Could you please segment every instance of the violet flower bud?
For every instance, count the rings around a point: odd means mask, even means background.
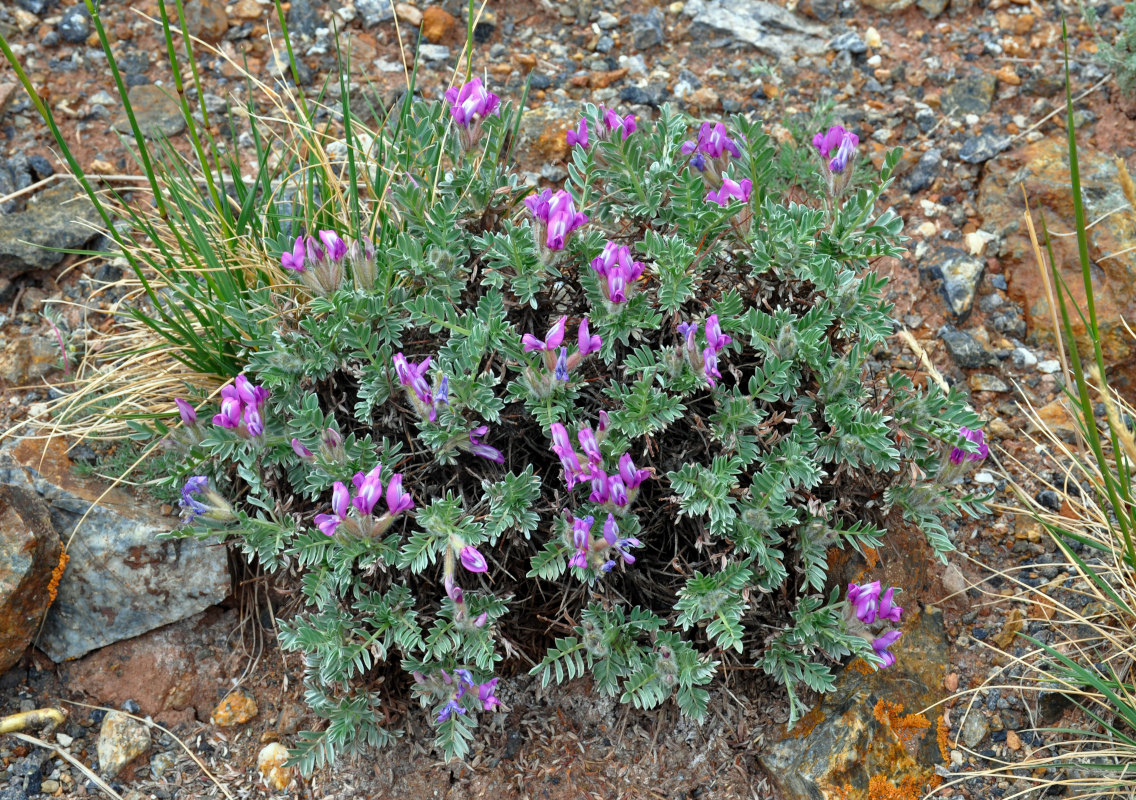
[[[197,422],[197,416],[196,411],[192,405],[185,400],[180,398],[175,398],[175,404],[178,410],[181,421],[187,427],[193,427]]]
[[[305,446],[300,442],[298,438],[292,437],[291,444],[292,448],[296,455],[305,460],[309,460],[314,458],[314,454]]]
[[[361,515],[370,515],[383,493],[383,489],[380,477],[382,466],[378,465],[365,475],[361,472],[356,474],[352,479],[356,489],[356,495],[351,502]]]
[[[718,358],[717,353],[712,346],[708,346],[703,351],[703,372],[709,385],[714,388],[716,381],[721,379],[721,374],[718,367]]]
[[[459,556],[461,563],[466,570],[476,573],[484,573],[488,571],[488,565],[482,554],[473,546],[467,545],[461,549]]]
[[[475,428],[469,433],[470,452],[480,457],[499,463],[504,463],[504,454],[499,450],[482,442],[480,438],[488,433],[488,426],[483,425]]]
[[[554,194],[548,203],[548,207],[546,223],[546,245],[549,250],[558,251],[564,249],[567,237],[571,232],[587,223],[589,219],[587,215],[576,211],[571,194],[564,190],[560,190]]]
[[[554,378],[560,381],[567,382],[570,378],[568,370],[567,347],[562,347],[556,362],[554,372]]]
[[[386,494],[386,501],[389,512],[391,516],[395,516],[414,507],[414,503],[410,494],[402,491],[402,476],[400,473],[392,476],[388,484]]]
[[[197,499],[197,495],[203,493],[208,487],[209,480],[207,476],[193,476],[187,480],[181,492],[179,506],[184,509],[182,516],[184,520],[190,521],[209,512],[209,507]]]
[[[589,143],[587,119],[581,118],[576,129],[567,131],[566,135],[566,139],[568,147],[578,146],[584,149],[588,147]]]
[[[717,314],[712,314],[707,318],[704,331],[708,343],[717,352],[719,352],[732,342],[732,338],[722,332]]]
[[[544,342],[531,334],[526,334],[521,338],[525,353],[540,350],[547,352],[555,352],[561,345],[565,336],[566,330],[567,316],[562,316],[548,331]]]
[[[584,453],[592,464],[597,465],[602,464],[603,458],[594,432],[591,427],[585,427],[578,431],[577,438]]]
[[[959,433],[961,437],[977,446],[977,452],[972,453],[957,447],[953,448],[949,457],[952,463],[958,465],[967,460],[977,462],[984,460],[989,454],[989,448],[985,441],[984,432],[980,429],[971,429],[961,426]]]
[[[349,505],[349,494],[344,483],[336,481],[333,487],[332,514],[320,514],[315,516],[314,521],[316,525],[323,534],[329,537],[334,535],[339,524],[347,521],[347,513]]]
[[[578,330],[578,352],[581,357],[586,356],[601,349],[602,345],[602,339],[600,335],[590,335],[588,318],[584,317],[581,321]]]
[[[887,649],[891,646],[900,638],[902,632],[898,630],[891,630],[872,641],[872,648],[883,660],[882,668],[886,668],[895,664],[897,658]]]
[[[629,453],[624,453],[620,458],[618,464],[619,474],[625,487],[630,491],[637,490],[640,485],[652,475],[649,469],[637,469],[635,466]]]
[[[298,235],[294,241],[292,253],[284,252],[281,256],[281,263],[282,267],[302,273],[305,269],[305,253],[304,238]]]
[[[878,618],[886,620],[899,624],[903,608],[893,604],[893,599],[895,588],[890,586],[879,598]]]
[[[336,232],[331,230],[321,230],[317,233],[325,248],[328,258],[333,261],[341,261],[345,256],[347,252],[347,248],[346,244]]]
[[[621,118],[614,109],[602,109],[601,121],[603,130],[602,138],[606,139],[617,130],[621,132],[621,137],[623,141],[627,140],[631,133],[635,132],[637,128],[635,119],[633,115],[629,114]]]

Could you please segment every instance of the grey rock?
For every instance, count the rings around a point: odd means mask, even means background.
[[[839,52],[844,51],[854,54],[864,54],[867,50],[867,45],[857,32],[851,31],[845,31],[829,41],[827,45],[827,49]]]
[[[948,0],[916,0],[916,4],[924,13],[929,19],[933,19],[941,15],[946,9],[948,4]]]
[[[944,93],[941,101],[943,110],[953,116],[960,117],[969,114],[983,115],[990,111],[997,80],[993,74],[978,73],[958,78]]]
[[[830,36],[826,26],[804,21],[782,7],[758,0],[687,0],[683,13],[693,18],[690,34],[695,40],[724,34],[746,43],[767,54],[782,59],[791,59],[801,55],[818,55],[824,52]]]
[[[975,294],[985,268],[985,261],[956,247],[943,247],[933,254],[923,267],[930,277],[941,281],[941,290],[951,310],[959,320],[965,319],[970,313],[974,302]]]
[[[35,196],[23,212],[0,216],[0,278],[18,275],[28,271],[50,269],[61,261],[65,254],[44,248],[81,248],[99,234],[93,227],[101,221],[99,216],[84,194],[73,186],[61,184],[49,188]]]
[[[132,86],[128,96],[137,123],[144,136],[151,138],[176,136],[185,130],[186,123],[179,104],[164,88],[151,84]],[[123,134],[131,132],[130,121],[124,111],[115,121],[112,127]]]
[[[596,24],[600,27],[601,30],[611,30],[619,27],[619,19],[613,14],[607,11],[601,11]]]
[[[50,604],[48,589],[54,571],[59,562],[61,546],[47,509],[36,493],[30,489],[0,484],[0,675],[12,667],[35,637],[42,619]]]
[[[599,38],[595,46],[595,51],[602,53],[608,53],[614,46],[614,41],[612,37],[605,34]]]
[[[993,328],[1000,333],[1020,339],[1025,338],[1027,331],[1026,321],[1020,312],[1016,309],[1011,309],[998,312],[991,316],[990,321]]]
[[[288,31],[290,35],[314,36],[317,29],[320,25],[320,21],[312,5],[311,0],[292,0],[290,9],[287,16]]]
[[[973,749],[984,739],[989,729],[989,722],[978,710],[972,710],[967,715],[962,727],[962,738],[967,747]]]
[[[993,133],[984,133],[974,137],[969,137],[960,149],[959,156],[962,161],[974,164],[980,164],[989,160],[1001,152],[1009,148],[1011,141],[1011,137],[1007,135],[1001,135]]]
[[[836,17],[840,10],[840,4],[839,0],[802,0],[798,5],[798,10],[807,16],[822,22],[826,22]]]
[[[621,101],[632,104],[646,105],[656,107],[660,106],[664,101],[666,96],[666,87],[656,84],[649,84],[645,87],[633,86],[625,87],[620,93],[619,97]]]
[[[0,451],[0,482],[33,489],[45,500],[54,526],[62,540],[69,542],[70,560],[37,644],[56,663],[79,657],[106,644],[135,636],[195,614],[224,599],[230,589],[226,550],[195,539],[157,539],[176,525],[173,520],[148,509],[139,499],[118,490],[104,493],[102,485],[76,477],[65,454],[53,451],[40,459],[41,447],[14,439]]]
[[[55,0],[16,0],[16,5],[29,12],[38,16],[42,16],[46,12],[54,5]]]
[[[55,29],[65,41],[76,44],[85,42],[91,30],[91,17],[84,3],[80,3],[69,7],[63,14]]]
[[[1010,386],[997,376],[985,373],[976,373],[969,376],[968,382],[972,391],[980,391],[1000,393],[1010,392]],[[981,478],[981,472],[976,478],[977,479]]]
[[[105,777],[114,778],[131,762],[148,751],[151,745],[150,729],[144,724],[119,711],[111,711],[103,719],[96,748],[100,770]]]
[[[959,330],[950,326],[945,326],[938,332],[953,360],[962,368],[973,368],[996,365],[999,361],[995,354],[985,349],[979,341],[967,331]]]
[[[950,5],[950,13],[953,16],[969,12],[974,6],[974,0],[951,0]]]
[[[658,7],[653,7],[646,13],[630,15],[630,31],[633,45],[637,50],[642,51],[656,46],[662,43],[664,39],[663,24],[663,15]]]
[[[933,147],[922,155],[916,165],[903,180],[904,188],[911,193],[915,193],[930,187],[938,175],[942,160],[941,150]]]
[[[355,5],[356,13],[361,19],[365,28],[370,28],[381,23],[390,21],[394,19],[393,0],[356,0]]]
[[[447,61],[450,57],[450,51],[449,47],[443,45],[427,44],[420,44],[418,50],[419,55],[426,61],[436,62]]]
[[[915,121],[922,133],[927,134],[934,128],[938,121],[936,114],[928,108],[921,108],[915,112]]]

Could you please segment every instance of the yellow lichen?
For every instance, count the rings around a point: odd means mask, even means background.
[[[948,729],[946,721],[944,717],[940,716],[937,725],[936,737],[940,754],[944,764],[949,764],[950,760],[949,756]]]
[[[865,675],[874,673],[876,670],[874,666],[860,657],[857,657],[850,663],[848,668]]]
[[[909,753],[914,753],[918,748],[919,741],[930,726],[930,722],[921,714],[903,714],[903,705],[880,699],[873,710],[873,714],[877,721],[890,727]]]
[[[878,552],[875,548],[867,547],[864,550],[864,555],[868,568],[871,569],[875,568],[879,562],[879,557]]]
[[[796,724],[794,727],[787,732],[786,737],[801,738],[810,734],[817,724],[824,720],[824,716],[818,705],[804,715]]]

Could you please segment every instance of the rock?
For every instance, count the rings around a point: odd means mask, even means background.
[[[213,711],[210,717],[212,723],[220,727],[229,727],[246,723],[255,718],[258,712],[258,707],[254,696],[248,689],[241,687],[225,696]]]
[[[420,26],[422,22],[422,12],[412,5],[408,3],[397,3],[394,7],[395,14],[401,22],[416,28]]]
[[[151,138],[176,136],[185,130],[186,124],[181,108],[176,100],[168,94],[166,89],[152,84],[144,84],[131,87],[128,96],[137,123],[144,136]],[[122,133],[131,133],[130,122],[124,111],[113,123],[113,128]]]
[[[103,719],[97,744],[97,752],[100,770],[104,777],[114,778],[130,763],[147,752],[151,745],[151,738],[148,726],[119,711],[110,711]]]
[[[1021,749],[1022,743],[1020,736],[1013,730],[1006,731],[1006,744],[1008,749],[1015,752]]]
[[[46,507],[36,493],[29,489],[0,484],[0,675],[8,670],[21,656],[36,634],[52,600],[53,572],[67,562],[61,562],[61,545]]]
[[[224,3],[219,0],[190,0],[184,5],[185,21],[187,32],[194,36],[210,42],[217,42],[224,36],[228,29],[229,23]]]
[[[49,269],[61,262],[65,254],[43,248],[81,248],[99,233],[93,226],[100,223],[101,219],[82,191],[72,185],[61,183],[38,193],[22,212],[8,215],[0,215],[0,278],[16,276],[28,271]]]
[[[26,11],[41,17],[55,4],[55,0],[16,0],[16,5]]]
[[[438,62],[447,61],[450,57],[450,49],[444,45],[426,44],[420,44],[418,50],[419,55],[426,61],[431,62]]]
[[[939,334],[952,358],[961,368],[973,368],[996,365],[998,361],[997,356],[987,350],[973,335],[966,331],[959,330],[950,326],[944,326]]]
[[[393,20],[395,15],[394,9],[391,0],[355,0],[355,10],[362,20],[364,28],[370,28],[381,23]]]
[[[717,109],[720,104],[720,96],[715,90],[709,87],[703,87],[692,92],[687,101],[689,106],[704,111],[712,111]]]
[[[1075,230],[1066,141],[1058,135],[1001,155],[987,163],[979,186],[977,210],[985,228],[1001,235],[999,255],[1008,283],[1009,298],[1022,305],[1030,335],[1055,345],[1048,299],[1023,220],[1022,182],[1036,215],[1040,211],[1051,231]],[[1126,332],[1122,320],[1136,320],[1136,221],[1129,213],[1108,213],[1126,205],[1113,157],[1085,144],[1079,147],[1079,160],[1086,219],[1099,220],[1087,231],[1099,330],[1105,365],[1118,389],[1130,391],[1136,387],[1136,341]],[[1051,238],[1059,275],[1072,293],[1072,306],[1085,309],[1085,295],[1076,236]],[[1093,350],[1080,315],[1069,313],[1074,333],[1083,355]]]
[[[79,3],[68,8],[62,15],[56,27],[57,32],[67,42],[75,44],[84,43],[91,32],[91,20],[90,15],[84,3]]]
[[[916,0],[916,4],[924,13],[929,19],[934,19],[941,15],[947,8],[948,0]]]
[[[1011,391],[1010,386],[997,376],[984,373],[976,373],[969,376],[968,383],[972,391],[981,391],[1003,393]]]
[[[829,41],[827,45],[827,49],[839,52],[844,51],[854,54],[862,54],[867,52],[867,43],[861,38],[859,34],[853,31],[845,31]]]
[[[830,38],[826,26],[804,21],[778,5],[760,0],[690,0],[685,5],[683,13],[693,18],[689,34],[695,39],[726,35],[746,43],[767,54],[780,59],[794,59],[800,55],[818,55],[823,53]]]
[[[291,6],[287,15],[288,32],[290,36],[304,36],[313,37],[320,26],[320,21],[312,5],[311,0],[291,0]]]
[[[933,709],[916,725],[892,725],[895,718],[883,704],[901,702],[911,714],[932,706],[942,699],[948,652],[941,611],[930,607],[909,610],[903,638],[892,648],[898,663],[879,672],[857,660],[840,672],[834,689],[783,738],[758,758],[788,800],[816,800],[823,797],[841,797],[844,785],[867,787],[870,776],[880,776],[897,787],[901,782],[921,787],[935,775],[932,765],[941,762],[936,736],[941,709]]]
[[[864,5],[879,11],[886,13],[897,13],[906,9],[913,5],[916,0],[860,0]]]
[[[942,160],[941,149],[933,148],[924,153],[914,167],[903,179],[904,188],[910,193],[915,193],[931,187],[938,175]]]
[[[960,149],[959,156],[962,161],[974,164],[980,164],[990,160],[1010,146],[1011,142],[1011,137],[1007,135],[1001,135],[994,133],[983,133],[978,136],[968,137]]]
[[[210,610],[136,637],[107,645],[79,659],[59,665],[61,676],[69,691],[83,694],[105,705],[122,707],[127,699],[137,701],[140,712],[171,728],[181,723],[208,719],[217,701],[216,688],[223,679],[222,666],[229,649],[225,638],[238,622],[235,610],[223,614]]]
[[[0,118],[2,118],[9,104],[16,93],[18,86],[15,82],[7,81],[0,81]]]
[[[968,317],[972,309],[976,292],[985,268],[985,261],[955,247],[943,247],[935,252],[920,268],[931,278],[941,281],[941,291],[955,317],[960,321]]]
[[[289,755],[287,749],[278,742],[272,742],[262,748],[257,757],[257,767],[265,784],[273,791],[283,792],[292,781],[292,769],[285,765]]]
[[[962,740],[968,748],[973,749],[985,738],[989,729],[989,722],[977,708],[973,708],[966,716],[961,729]]]
[[[654,107],[658,107],[665,101],[666,93],[666,88],[656,84],[649,84],[645,87],[631,86],[622,89],[619,96],[621,101],[630,104],[648,105]]]
[[[256,0],[238,0],[233,9],[233,16],[239,19],[248,20],[258,19],[264,14],[266,9],[259,4]]]
[[[423,34],[429,42],[437,44],[450,35],[456,24],[456,18],[438,6],[430,6],[423,14]]]
[[[962,77],[952,83],[942,96],[942,109],[948,114],[960,118],[968,114],[983,115],[990,111],[997,79],[992,75],[978,73]]]
[[[34,489],[46,500],[53,523],[62,540],[69,543],[70,561],[36,644],[56,663],[78,657],[98,647],[152,630],[196,613],[225,598],[229,590],[229,572],[225,550],[196,539],[156,540],[175,526],[174,520],[151,511],[144,500],[116,489],[107,493],[99,482],[78,477],[60,439],[53,439],[46,445],[33,439],[11,440],[0,452],[0,482]]]
[[[0,355],[0,381],[10,386],[22,386],[27,385],[43,377],[56,368],[61,360],[61,351],[56,340],[43,336],[33,335],[15,338],[8,341]]]
[[[822,22],[827,22],[835,18],[839,11],[839,0],[801,0],[797,6],[797,10],[809,17]]]
[[[177,765],[178,759],[178,754],[170,751],[156,753],[150,760],[150,764],[151,774],[153,778],[160,780],[172,770]]]
[[[662,12],[656,7],[652,7],[647,13],[635,14],[630,15],[630,32],[633,45],[638,51],[643,51],[661,44],[664,39]]]

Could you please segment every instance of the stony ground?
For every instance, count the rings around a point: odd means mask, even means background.
[[[1021,187],[1044,209],[1061,265],[1072,264],[1072,218],[1064,169],[1060,24],[1066,13],[1090,216],[1107,355],[1121,380],[1136,381],[1136,356],[1118,321],[1136,316],[1135,224],[1118,189],[1116,157],[1136,168],[1131,108],[1096,58],[1097,36],[1114,37],[1121,7],[1096,6],[1100,24],[1089,28],[1074,5],[1019,0],[835,0],[801,0],[775,37],[758,35],[737,20],[745,0],[691,0],[659,5],[618,0],[504,1],[487,6],[475,30],[477,65],[498,93],[517,97],[529,76],[533,90],[522,140],[523,164],[534,182],[564,178],[564,132],[586,100],[614,105],[649,119],[668,100],[710,117],[738,113],[760,117],[774,136],[786,137],[827,101],[835,120],[856,131],[877,164],[893,145],[906,148],[901,176],[885,199],[907,220],[908,257],[876,266],[890,277],[895,314],[916,344],[895,338],[890,355],[896,367],[923,374],[922,354],[953,384],[967,388],[1003,452],[1036,469],[1047,469],[1026,437],[1020,402],[1042,409],[1053,426],[1068,425],[1058,406],[1060,372],[1036,266],[1023,231]],[[407,742],[373,759],[342,764],[291,791],[316,797],[479,797],[776,798],[761,760],[785,734],[785,699],[756,675],[741,673],[718,689],[717,714],[701,729],[680,722],[671,707],[650,716],[601,703],[580,684],[550,695],[517,678],[466,768],[439,767],[410,713]],[[248,796],[257,792],[256,753],[267,741],[286,740],[305,725],[297,660],[274,649],[264,597],[286,613],[289,598],[266,591],[254,607],[242,601],[62,666],[36,652],[0,678],[0,714],[64,699],[150,714],[173,732],[155,741],[149,756],[115,778],[118,792],[150,797]],[[8,67],[0,67],[0,422],[5,429],[37,414],[65,379],[57,333],[80,347],[90,328],[109,324],[98,310],[113,300],[118,267],[23,247],[22,240],[76,248],[92,238],[68,205],[61,159]],[[938,696],[979,686],[1001,665],[986,644],[1012,648],[1014,630],[1044,631],[1035,600],[1062,585],[1068,574],[1049,541],[1023,518],[1006,513],[955,528],[960,555],[945,569],[899,538],[880,551],[881,570],[898,578],[945,634],[950,648],[920,676]],[[0,7],[0,27],[86,169],[119,187],[139,172],[118,139],[122,111],[82,4],[19,0]],[[317,87],[334,68],[333,23],[352,52],[352,78],[381,101],[397,97],[422,24],[422,95],[433,97],[447,86],[466,32],[459,3],[397,7],[397,25],[385,0],[332,3],[295,0],[285,6],[305,82]],[[964,727],[958,723],[969,698],[947,702],[947,747],[919,757],[954,775],[988,758],[1018,757],[1042,745],[1031,708],[1011,691],[982,691]],[[155,23],[157,3],[107,4],[103,18],[131,94],[153,124],[184,146],[181,121],[161,87],[170,81]],[[276,14],[257,0],[189,0],[189,30],[271,83],[281,72],[269,40],[279,42]],[[43,750],[0,739],[0,799],[97,794],[78,770]],[[245,84],[229,60],[207,52],[200,59],[212,111],[244,100]],[[90,765],[104,711],[73,704],[60,741]],[[260,706],[250,723],[221,728],[208,722],[217,702],[239,681]],[[943,790],[943,794],[1000,798],[1008,786],[973,779]],[[990,465],[972,478],[1009,501],[1002,476]],[[968,559],[1019,575],[1019,586],[986,573]],[[80,447],[71,456],[82,463],[94,454]],[[1033,493],[1038,481],[1018,475]]]

